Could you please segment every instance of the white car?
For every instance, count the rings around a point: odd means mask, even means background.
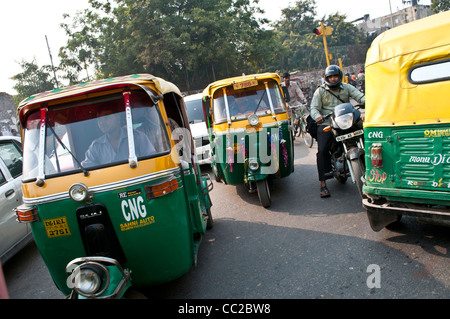
[[[0,136],[0,259],[3,264],[33,239],[29,224],[17,223],[14,208],[22,204],[22,151],[20,138],[12,136]]]
[[[211,164],[210,151],[210,141],[208,132],[203,113],[202,100],[202,95],[200,92],[199,94],[195,94],[184,97],[185,102],[189,121],[191,130],[195,144],[197,158],[199,165],[206,164]]]

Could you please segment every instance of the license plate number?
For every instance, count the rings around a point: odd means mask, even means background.
[[[233,86],[234,90],[238,90],[250,87],[256,86],[258,85],[258,81],[256,80],[249,80],[247,81],[240,82],[233,84]]]
[[[364,134],[364,131],[362,130],[357,130],[357,131],[349,133],[344,135],[338,136],[336,137],[336,141],[342,141],[348,139],[352,137],[357,136]]]
[[[61,217],[59,218],[43,220],[44,224],[48,237],[49,238],[71,235],[71,233],[67,222],[67,218],[65,217]]]

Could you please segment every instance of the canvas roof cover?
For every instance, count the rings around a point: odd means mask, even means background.
[[[219,88],[230,85],[240,82],[254,79],[258,80],[265,79],[276,79],[279,84],[281,80],[278,74],[274,73],[263,73],[261,74],[243,75],[241,76],[230,78],[219,80],[210,84],[204,89],[203,94],[204,99],[206,97],[204,96],[212,95],[214,91],[218,88]]]
[[[427,124],[450,123],[450,80],[441,81],[423,84],[413,84],[408,78],[408,74],[412,67],[428,62],[449,59],[450,55],[450,11],[447,11],[388,30],[377,37],[373,42],[367,54],[365,67],[366,85],[366,111],[365,126],[399,126]]]
[[[153,83],[158,91],[158,94],[165,94],[171,92],[173,92],[182,97],[182,94],[178,88],[172,83],[149,74],[135,74],[133,75],[129,75],[88,82],[43,92],[33,95],[20,102],[17,112],[20,118],[20,114],[24,108],[47,101],[55,100],[67,97],[80,95],[106,87],[110,88],[116,86],[118,87],[126,85],[144,85],[149,82]]]

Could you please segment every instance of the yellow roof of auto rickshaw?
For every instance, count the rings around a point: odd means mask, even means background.
[[[365,127],[396,126],[424,125],[450,123],[450,114],[448,110],[448,102],[450,98],[449,80],[424,83],[415,83],[410,79],[409,75],[413,67],[429,62],[440,61],[450,58],[450,10],[391,29],[378,36],[373,42],[367,53],[365,68],[365,86],[366,92]]]
[[[400,55],[404,55],[428,49],[444,46],[448,46],[450,42],[450,11],[447,11],[442,13],[433,15],[419,20],[402,25],[386,31],[379,35],[372,43],[366,58],[366,67],[372,64],[390,59]]]
[[[97,90],[105,87],[118,86],[122,86],[127,84],[132,85],[144,85],[150,82],[154,84],[155,88],[159,91],[158,94],[163,94],[173,92],[182,97],[182,94],[175,84],[149,74],[135,74],[133,75],[128,75],[93,81],[74,85],[43,92],[33,95],[20,102],[17,111],[18,116],[22,109],[28,106],[52,100],[55,100],[71,96],[80,95],[93,90]]]
[[[210,84],[204,89],[203,94],[203,99],[207,96],[209,96],[218,88],[249,80],[273,79],[277,81],[279,84],[281,80],[280,76],[276,73],[260,73],[262,74],[257,74],[245,75],[219,80]]]

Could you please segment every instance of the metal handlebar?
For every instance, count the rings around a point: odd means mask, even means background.
[[[305,107],[308,105],[305,103],[302,104],[294,105],[291,106],[290,104],[289,108],[292,109],[296,109],[301,107]]]

